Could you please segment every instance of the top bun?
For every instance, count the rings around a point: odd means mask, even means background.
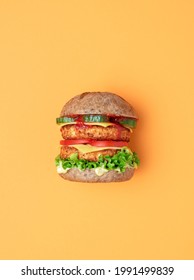
[[[67,102],[64,106],[61,112],[60,117],[67,116],[65,115],[86,114],[96,114],[109,115],[124,116],[133,118],[137,118],[137,115],[134,109],[129,103],[119,96],[115,94],[107,92],[85,92],[81,94],[74,97]]]

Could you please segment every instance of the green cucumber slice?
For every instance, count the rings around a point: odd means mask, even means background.
[[[78,116],[69,117],[71,116],[66,116],[57,118],[56,121],[57,124],[63,123],[78,122],[85,122],[89,123],[102,122],[107,122],[109,121],[109,117],[108,116],[100,115],[76,115]]]
[[[59,124],[63,123],[80,122],[92,123],[105,122],[111,122],[120,124],[127,128],[135,128],[137,120],[135,119],[128,118],[122,117],[117,117],[102,115],[76,115],[74,116],[67,116],[56,118],[56,123]]]
[[[83,115],[82,117],[84,122],[107,122],[109,121],[109,117],[104,115]]]
[[[136,120],[134,119],[126,119],[128,118],[117,121],[122,125],[126,127],[135,128],[136,126]]]
[[[63,123],[67,123],[74,122],[77,120],[75,118],[71,117],[58,117],[60,118],[56,118],[56,123],[58,124]]]

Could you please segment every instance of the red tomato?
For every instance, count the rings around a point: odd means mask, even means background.
[[[76,140],[61,140],[60,143],[62,145],[69,145],[82,144],[86,144],[91,142],[91,140],[87,139],[80,139]]]
[[[89,144],[93,146],[100,147],[121,147],[128,146],[128,142],[122,141],[112,141],[107,140],[101,141],[89,139],[79,139],[77,140],[61,140],[60,143],[62,145],[68,145],[85,144]]]

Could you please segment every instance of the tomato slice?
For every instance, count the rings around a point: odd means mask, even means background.
[[[122,141],[107,141],[109,140],[101,141],[89,139],[79,139],[77,140],[61,140],[60,143],[62,145],[68,145],[85,144],[89,144],[93,146],[100,147],[121,147],[128,146],[128,142]]]
[[[69,145],[82,144],[86,144],[91,142],[91,140],[89,139],[80,139],[76,140],[61,140],[60,143],[62,145]]]

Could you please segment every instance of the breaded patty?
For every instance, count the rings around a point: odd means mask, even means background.
[[[85,139],[106,140],[110,140],[125,141],[129,141],[130,136],[130,132],[128,129],[118,125],[111,126],[105,127],[94,125],[88,126],[70,125],[66,125],[61,128],[62,137],[65,139]]]
[[[101,155],[105,156],[106,155],[112,156],[117,153],[118,150],[108,149],[94,152],[86,153],[82,153],[77,149],[75,147],[65,146],[61,146],[60,155],[61,158],[66,159],[64,158],[68,158],[72,155],[70,154],[78,153],[78,157],[79,159],[83,159],[91,161],[97,161],[99,156]]]

